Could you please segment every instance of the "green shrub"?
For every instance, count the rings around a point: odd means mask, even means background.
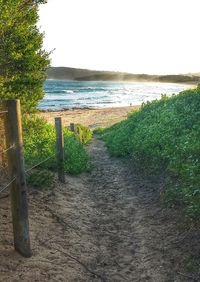
[[[90,143],[92,136],[92,132],[89,128],[84,126],[80,124],[75,124],[74,129],[74,133],[77,138],[82,142],[80,143],[86,144]]]
[[[169,176],[169,188],[166,192],[166,199],[172,202],[181,204],[185,207],[186,213],[189,217],[196,218],[200,217],[200,122],[200,85],[196,89],[183,91],[178,95],[168,98],[164,95],[161,100],[157,100],[143,104],[139,111],[130,115],[127,120],[119,123],[104,131],[102,135],[111,153],[118,156],[128,157],[134,160],[140,168],[145,168],[153,173],[167,172]]]
[[[38,170],[33,170],[28,174],[27,179],[27,183],[32,186],[32,187],[36,189],[41,190],[47,191],[52,189],[53,187],[53,183],[54,177],[52,173],[48,170],[44,170],[43,168],[42,170],[36,169]]]
[[[53,125],[47,123],[45,120],[34,115],[30,116],[25,116],[23,119],[23,127],[24,143],[25,159],[26,167],[29,168],[42,161],[50,157],[52,157],[49,160],[41,164],[39,168],[45,169],[49,169],[55,171],[57,168],[55,153],[55,143],[56,138],[55,129]],[[66,171],[73,174],[77,174],[88,170],[90,165],[89,164],[89,157],[86,151],[83,146],[66,127],[63,131],[65,143],[64,147],[65,161],[65,167]]]
[[[104,132],[105,128],[99,127],[97,129],[96,127],[93,131],[94,134],[102,134]]]
[[[24,149],[26,166],[31,167],[40,162],[55,154],[55,140],[56,136],[54,127],[46,122],[45,120],[37,117],[33,115],[29,116],[23,117],[23,131]],[[43,164],[42,165],[43,168],[51,168],[55,167],[55,160],[54,158]]]
[[[65,135],[64,139],[65,143],[65,161],[66,159],[65,165],[65,169],[66,171],[71,173],[72,174],[76,174],[80,173],[84,171],[89,171],[90,168],[89,157],[84,148],[82,144],[73,137],[68,138],[70,137],[66,135]]]

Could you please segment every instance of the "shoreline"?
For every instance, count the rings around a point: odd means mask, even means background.
[[[80,108],[75,107],[62,109],[58,110],[46,109],[38,109],[37,116],[42,117],[50,123],[54,124],[55,117],[62,117],[64,127],[65,126],[69,126],[70,123],[79,123],[88,127],[92,129],[99,127],[108,127],[114,124],[126,119],[129,112],[135,111],[139,109],[142,105],[129,105],[131,106],[115,107],[102,108],[88,107],[78,107]],[[198,85],[191,85],[187,84],[187,86],[185,90],[194,88]]]
[[[98,127],[107,127],[119,122],[127,118],[127,114],[137,110],[142,106],[138,105],[136,106],[117,107],[105,108],[83,108],[67,109],[56,111],[38,111],[37,116],[42,117],[50,123],[54,125],[54,121],[55,117],[62,117],[63,125],[68,127],[70,123],[79,123],[86,126],[91,127],[89,128],[94,129]]]
[[[49,112],[65,112],[79,110],[94,110],[103,109],[103,108],[83,107],[74,107],[70,108],[56,109],[55,110],[51,109],[38,109],[39,114],[40,112],[44,113]],[[113,107],[108,107],[111,108]]]

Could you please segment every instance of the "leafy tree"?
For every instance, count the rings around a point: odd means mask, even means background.
[[[36,108],[38,101],[42,99],[44,94],[43,91],[43,84],[46,77],[46,69],[49,65],[49,54],[42,49],[43,35],[39,30],[37,26],[38,16],[38,8],[39,4],[45,4],[46,0],[0,0],[0,100],[13,98],[17,98],[21,100],[22,107],[24,111],[32,111]]]

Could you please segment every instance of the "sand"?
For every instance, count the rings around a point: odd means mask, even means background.
[[[140,106],[131,106],[127,107],[106,108],[102,109],[76,109],[61,111],[53,112],[49,111],[45,112],[39,112],[38,115],[45,118],[48,122],[53,123],[54,123],[54,118],[58,116],[62,117],[63,123],[64,125],[68,125],[71,123],[80,123],[83,125],[90,127],[92,129],[99,127],[105,127],[110,126],[127,118],[127,114],[140,108]]]
[[[182,214],[177,210],[167,208],[160,199],[160,192],[163,188],[164,183],[162,178],[147,178],[142,174],[138,174],[136,169],[129,161],[110,157],[103,142],[94,138],[92,142],[87,148],[91,157],[93,169],[91,173],[87,173],[77,176],[66,175],[66,184],[60,184],[55,179],[55,189],[51,192],[38,192],[30,189],[29,200],[29,213],[31,242],[33,255],[30,259],[21,257],[18,253],[14,252],[10,211],[9,198],[0,199],[0,215],[1,219],[0,238],[0,281],[5,282],[119,282],[125,281],[130,282],[195,282],[200,281],[199,264],[199,257],[200,239],[199,232],[193,227],[184,226]],[[192,263],[192,268],[189,272],[186,266]]]

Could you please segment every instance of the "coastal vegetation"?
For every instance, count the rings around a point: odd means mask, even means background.
[[[74,129],[75,135],[83,144],[87,144],[90,143],[92,136],[92,130],[89,128],[80,124],[75,124]]]
[[[33,115],[29,116],[25,116],[23,119],[23,132],[24,138],[25,160],[26,165],[28,169],[36,164],[40,163],[47,159],[49,160],[41,164],[38,168],[29,175],[29,182],[35,187],[45,188],[50,186],[49,180],[54,176],[50,173],[57,170],[57,165],[55,153],[55,142],[56,138],[55,127],[47,122],[43,119]],[[64,135],[64,143],[65,165],[65,171],[71,174],[78,174],[84,171],[88,171],[90,168],[90,162],[89,157],[83,145],[86,139],[82,140],[77,138],[76,134],[72,132],[66,127],[63,129]],[[82,135],[87,136],[87,143],[92,138],[88,136],[89,129],[82,127]]]
[[[48,161],[43,163],[35,170],[28,175],[33,185],[42,187],[44,183],[49,184],[51,177],[50,171],[56,171],[55,146],[56,137],[54,127],[45,121],[30,114],[36,111],[37,104],[44,97],[43,85],[46,78],[46,70],[49,65],[49,53],[43,50],[43,35],[39,30],[37,25],[39,16],[38,15],[39,5],[47,2],[44,0],[10,0],[6,1],[0,0],[0,9],[1,13],[0,20],[0,87],[1,91],[0,96],[0,103],[8,99],[20,99],[23,116],[24,144],[25,152],[25,160],[27,169],[45,160],[46,158],[51,157]],[[65,146],[64,150],[65,154],[65,171],[72,174],[77,174],[89,169],[89,157],[82,145],[88,143],[91,138],[91,131],[83,126],[79,125],[79,134],[72,133],[65,127],[64,132]]]
[[[43,42],[43,35],[39,30],[37,26],[38,16],[38,5],[47,2],[44,0],[6,0],[8,1],[0,0],[0,81],[1,92],[0,97],[0,101],[7,99],[20,99],[23,111],[27,112],[34,111],[38,103],[43,97],[43,84],[46,78],[46,69],[49,65],[49,53],[43,50],[42,46]]]
[[[18,0],[16,1],[4,1],[0,0],[1,19],[0,22],[0,78],[1,93],[0,100],[11,99],[20,99],[23,111],[29,113],[35,110],[38,103],[43,97],[43,84],[46,77],[46,69],[49,64],[48,53],[42,49],[43,37],[37,26],[38,16],[38,5],[47,2],[43,0],[37,1]],[[40,119],[34,117],[24,117],[23,121],[24,131],[25,158],[28,166],[30,166],[53,154],[55,150],[55,131],[53,126]],[[81,143],[77,141],[69,131],[64,129],[65,141],[66,171],[72,173],[78,173],[88,168],[88,157]],[[42,166],[45,169],[50,168],[55,170],[56,163],[54,158]]]
[[[140,110],[129,115],[128,119],[102,131],[101,133],[111,154],[131,159],[138,167],[152,175],[161,175],[165,174],[167,178],[167,185],[166,190],[161,193],[162,195],[170,205],[180,205],[184,210],[187,217],[198,220],[200,215],[200,141],[200,84],[196,89],[183,91],[178,95],[170,98],[163,96],[161,100],[157,100],[143,104]]]

